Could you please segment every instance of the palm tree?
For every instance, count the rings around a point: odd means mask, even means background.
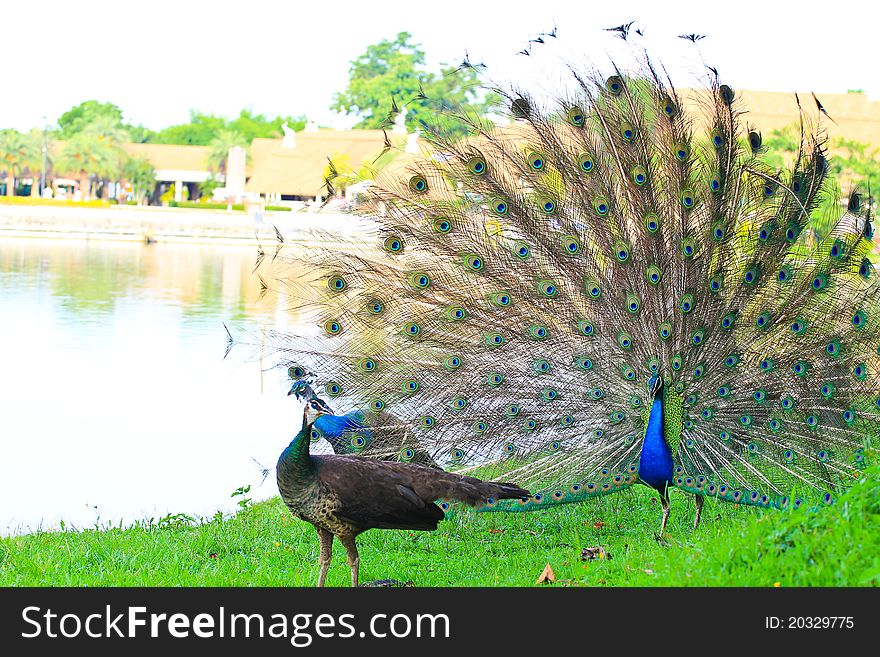
[[[59,170],[79,178],[81,195],[86,199],[92,195],[91,183],[92,175],[104,181],[103,194],[106,198],[108,190],[106,181],[111,178],[117,178],[121,173],[126,155],[120,144],[128,139],[128,133],[114,124],[108,117],[98,117],[95,121],[66,141],[56,165]]]
[[[212,172],[221,172],[226,173],[226,162],[230,149],[234,147],[246,147],[247,143],[246,138],[240,133],[234,130],[228,129],[222,129],[217,132],[215,136],[209,144],[209,160],[208,164],[209,168]]]
[[[5,129],[0,132],[0,170],[6,173],[6,196],[14,196],[15,186],[15,180],[24,167],[24,160],[27,154],[25,142],[21,133],[13,129]]]
[[[156,183],[156,177],[154,167],[146,157],[132,157],[127,159],[123,167],[123,175],[128,182],[132,184],[134,199],[138,202],[145,197],[149,197],[153,194]]]
[[[43,169],[43,159],[42,152],[45,136],[42,130],[35,128],[23,136],[25,147],[25,154],[22,162],[23,166],[31,177],[32,181],[30,195],[33,197],[39,195],[40,191],[38,182]],[[46,166],[51,162],[50,156],[51,150],[47,142]]]

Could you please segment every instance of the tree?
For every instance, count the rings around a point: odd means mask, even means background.
[[[348,89],[336,94],[331,109],[361,116],[361,121],[354,127],[378,129],[387,125],[393,101],[400,107],[407,102],[406,124],[410,129],[419,127],[421,120],[453,135],[464,135],[466,130],[460,123],[437,113],[438,109],[460,108],[465,111],[478,114],[485,114],[496,100],[494,94],[481,98],[477,90],[478,76],[474,68],[443,67],[439,75],[424,71],[425,55],[419,46],[411,43],[412,35],[401,31],[393,41],[385,40],[368,47],[365,53],[350,64]],[[428,99],[409,102],[417,97],[421,90]]]
[[[5,129],[0,132],[0,171],[5,172],[6,196],[14,196],[15,184],[15,180],[23,168],[23,160],[25,156],[25,145],[23,137],[19,132],[13,129]]]
[[[22,164],[24,168],[30,176],[32,180],[30,196],[39,196],[39,180],[43,170],[43,155],[42,151],[44,143],[45,137],[42,130],[35,128],[23,135],[23,139],[25,147],[25,153],[22,159]],[[48,166],[51,162],[49,145],[47,141],[46,166]]]
[[[247,142],[244,136],[240,133],[230,129],[221,129],[209,144],[209,159],[208,166],[212,172],[220,171],[226,174],[226,163],[230,149],[237,146],[243,148],[247,146]]]
[[[305,117],[271,117],[261,114],[256,114],[244,108],[235,119],[228,119],[211,114],[207,114],[194,110],[190,110],[190,122],[164,128],[150,137],[149,141],[153,143],[192,145],[208,145],[218,137],[221,131],[226,130],[239,133],[248,145],[255,137],[281,137],[281,124],[286,121],[293,129],[300,130],[306,125]]]
[[[77,105],[61,115],[58,121],[59,129],[58,138],[62,140],[70,139],[74,135],[87,129],[96,122],[106,125],[110,125],[127,133],[127,139],[137,142],[146,142],[156,133],[144,127],[128,124],[123,121],[123,111],[116,105],[109,102],[101,102],[94,100],[88,100]]]
[[[137,202],[145,198],[149,198],[154,192],[156,184],[156,176],[154,167],[146,157],[130,157],[124,163],[122,172],[125,179],[131,184],[133,193],[134,200]]]
[[[78,177],[80,184],[80,192],[84,198],[90,197],[92,193],[91,184],[93,177],[103,181],[103,196],[107,196],[107,179],[119,177],[127,156],[121,146],[122,142],[128,141],[128,132],[117,126],[111,117],[105,116],[94,119],[87,128],[74,134],[65,143],[56,165],[59,170]]]

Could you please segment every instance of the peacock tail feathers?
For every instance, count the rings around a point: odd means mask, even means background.
[[[676,464],[674,484],[685,490],[736,502],[783,508],[801,499],[829,500],[865,466],[865,447],[880,429],[880,308],[877,275],[867,256],[873,247],[869,197],[854,190],[832,229],[819,238],[809,227],[810,215],[833,190],[823,133],[803,108],[800,147],[787,168],[770,167],[758,129],[748,124],[734,90],[712,76],[700,95],[700,113],[685,112],[682,96],[648,58],[632,72],[612,67],[607,75],[571,68],[572,90],[548,102],[520,90],[494,89],[505,99],[512,125],[503,127],[451,110],[472,136],[458,140],[425,126],[431,149],[392,175],[379,176],[358,214],[368,222],[356,237],[316,233],[310,247],[281,243],[275,257],[262,259],[260,276],[301,314],[302,330],[267,333],[267,343],[299,378],[307,375],[335,409],[361,409],[365,428],[350,432],[355,453],[408,460],[420,449],[443,467],[487,479],[514,481],[537,494],[521,503],[507,500],[498,508],[532,508],[613,492],[635,483],[648,414],[647,378],[656,373],[664,378],[664,434]]]

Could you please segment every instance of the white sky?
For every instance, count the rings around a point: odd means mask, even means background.
[[[859,89],[880,100],[880,2],[849,2],[795,2],[740,0],[667,1],[619,0],[605,2],[549,0],[499,2],[486,0],[377,0],[314,2],[152,0],[148,1],[46,0],[39,2],[3,2],[0,11],[3,59],[0,127],[30,128],[41,124],[44,115],[51,124],[68,108],[88,98],[114,102],[122,108],[128,121],[156,129],[187,120],[190,108],[230,116],[244,107],[266,114],[303,114],[325,125],[335,121],[328,109],[334,93],[346,86],[349,63],[371,44],[405,30],[425,49],[430,64],[459,62],[466,48],[474,61],[484,60],[496,81],[516,76],[528,58],[514,55],[531,38],[555,25],[569,54],[585,47],[604,58],[603,49],[617,49],[619,41],[601,30],[635,19],[643,28],[651,54],[662,60],[680,86],[693,84],[699,60],[692,45],[675,37],[682,32],[708,35],[699,44],[707,62],[718,68],[724,81],[735,88],[828,93]],[[602,69],[608,58],[595,60]]]

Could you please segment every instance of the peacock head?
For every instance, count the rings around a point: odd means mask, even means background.
[[[304,380],[299,380],[294,382],[287,395],[295,395],[300,400],[307,399],[315,395],[308,382]]]
[[[647,384],[648,394],[650,399],[653,400],[659,396],[662,392],[664,383],[661,375],[655,374],[648,379]]]

